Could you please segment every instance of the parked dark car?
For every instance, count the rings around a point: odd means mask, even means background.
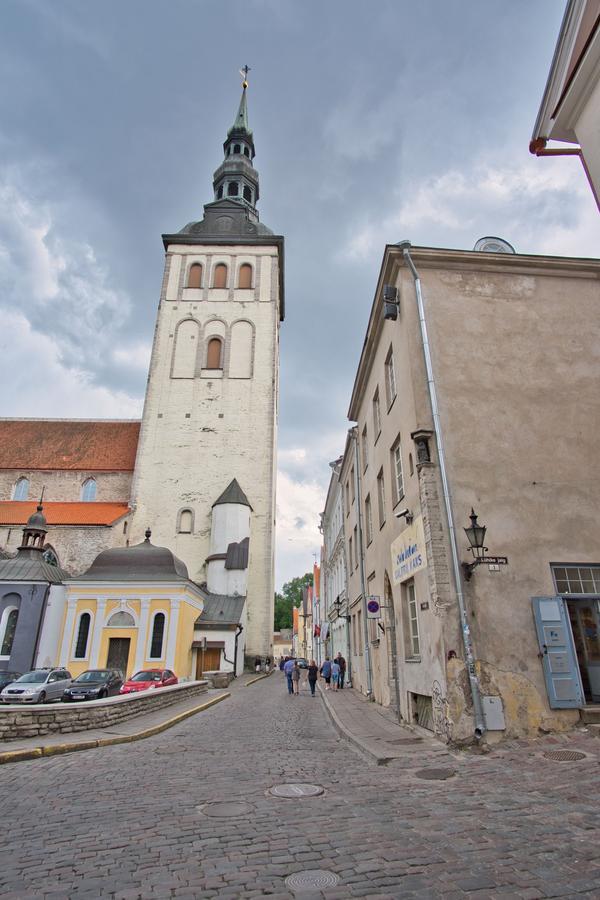
[[[10,671],[0,671],[0,691],[15,681],[22,676],[22,673]]]
[[[87,670],[79,675],[64,692],[62,698],[62,702],[75,702],[99,699],[103,699],[109,696],[118,695],[123,682],[123,674],[119,670],[101,669]]]

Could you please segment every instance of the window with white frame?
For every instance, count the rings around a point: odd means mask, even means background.
[[[366,533],[366,538],[367,546],[372,542],[373,536],[372,509],[370,494],[365,498],[365,511]]]
[[[86,659],[90,632],[91,616],[89,612],[83,612],[79,618],[73,655],[73,659]]]
[[[353,566],[353,539],[351,535],[349,538],[349,545],[348,543],[349,549],[348,555],[349,569],[351,573]]]
[[[417,609],[414,581],[407,581],[403,586],[404,611],[405,619],[405,626],[404,630],[406,659],[420,659],[420,644]]]
[[[354,540],[355,560],[354,568],[358,568],[359,562],[359,544],[358,539],[357,526],[354,526]]]
[[[398,437],[391,449],[390,454],[392,482],[392,486],[393,504],[396,505],[404,496],[404,486],[400,437]]]
[[[7,606],[2,615],[0,622],[0,658],[9,658],[11,654],[19,613],[18,607],[13,606]]]
[[[163,655],[163,648],[166,618],[164,612],[157,612],[154,616],[152,626],[152,630],[149,659],[162,659]]]
[[[355,470],[353,465],[350,472],[351,494],[352,503],[356,502],[355,501]]]
[[[385,375],[386,391],[387,407],[390,408],[396,396],[396,381],[393,352],[393,348],[390,347],[385,363]]]
[[[26,477],[20,477],[15,484],[13,491],[13,500],[18,501],[24,501],[28,498],[30,483]]]
[[[381,416],[380,407],[379,392],[377,388],[372,402],[373,410],[373,416],[374,438],[375,442],[376,442],[381,431]]]

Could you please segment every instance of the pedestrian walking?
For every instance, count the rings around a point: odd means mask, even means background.
[[[265,671],[268,675],[269,674],[271,670],[271,659],[268,655],[265,659]]]
[[[292,672],[293,692],[298,695],[299,691],[300,679],[301,671],[297,661],[294,661]]]
[[[314,658],[310,663],[308,670],[308,682],[311,692],[311,696],[315,697],[315,692],[316,684],[318,677],[318,667]]]
[[[258,655],[255,659],[255,672],[259,673],[261,670],[261,659]]]
[[[326,687],[325,690],[329,690],[331,681],[331,662],[328,656],[327,656],[321,667],[320,672],[326,683]]]
[[[283,670],[286,676],[288,691],[289,694],[293,694],[293,683],[292,674],[294,667],[294,659],[287,659],[284,665]]]
[[[336,660],[331,661],[331,671],[332,688],[335,692],[338,690],[340,670],[340,667]]]
[[[346,673],[346,660],[339,651],[335,660],[340,667],[339,682],[339,688],[342,689],[344,688],[345,677]]]

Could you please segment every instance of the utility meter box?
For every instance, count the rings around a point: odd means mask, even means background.
[[[505,730],[506,728],[505,719],[502,700],[501,697],[493,696],[483,696],[482,701],[483,711],[486,727],[488,731]]]

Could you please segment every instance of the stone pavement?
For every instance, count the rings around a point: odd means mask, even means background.
[[[486,756],[448,752],[426,740],[380,766],[366,760],[334,730],[320,696],[288,696],[283,676],[278,673],[249,687],[235,685],[231,698],[159,735],[139,742],[0,767],[0,792],[5,824],[0,852],[0,894],[3,900],[37,898],[112,898],[248,898],[268,896],[279,898],[477,898],[600,897],[599,738],[584,733],[507,746]],[[306,870],[322,870],[338,881],[336,888],[292,893],[285,879]],[[268,788],[285,782],[322,784],[324,795],[287,801],[268,794]],[[558,762],[545,758],[543,752],[559,748],[584,752],[580,761]],[[444,780],[429,780],[430,772],[452,776]]]
[[[0,741],[0,764],[7,763],[13,764],[12,757],[19,761],[19,756],[26,758],[27,753],[42,750],[37,755],[49,755],[54,752],[72,752],[89,749],[90,743],[107,742],[124,742],[141,739],[154,732],[168,728],[174,720],[182,719],[201,710],[206,706],[228,697],[229,693],[224,690],[210,690],[165,707],[113,723],[103,729],[92,729],[70,733],[57,733],[8,741]]]

